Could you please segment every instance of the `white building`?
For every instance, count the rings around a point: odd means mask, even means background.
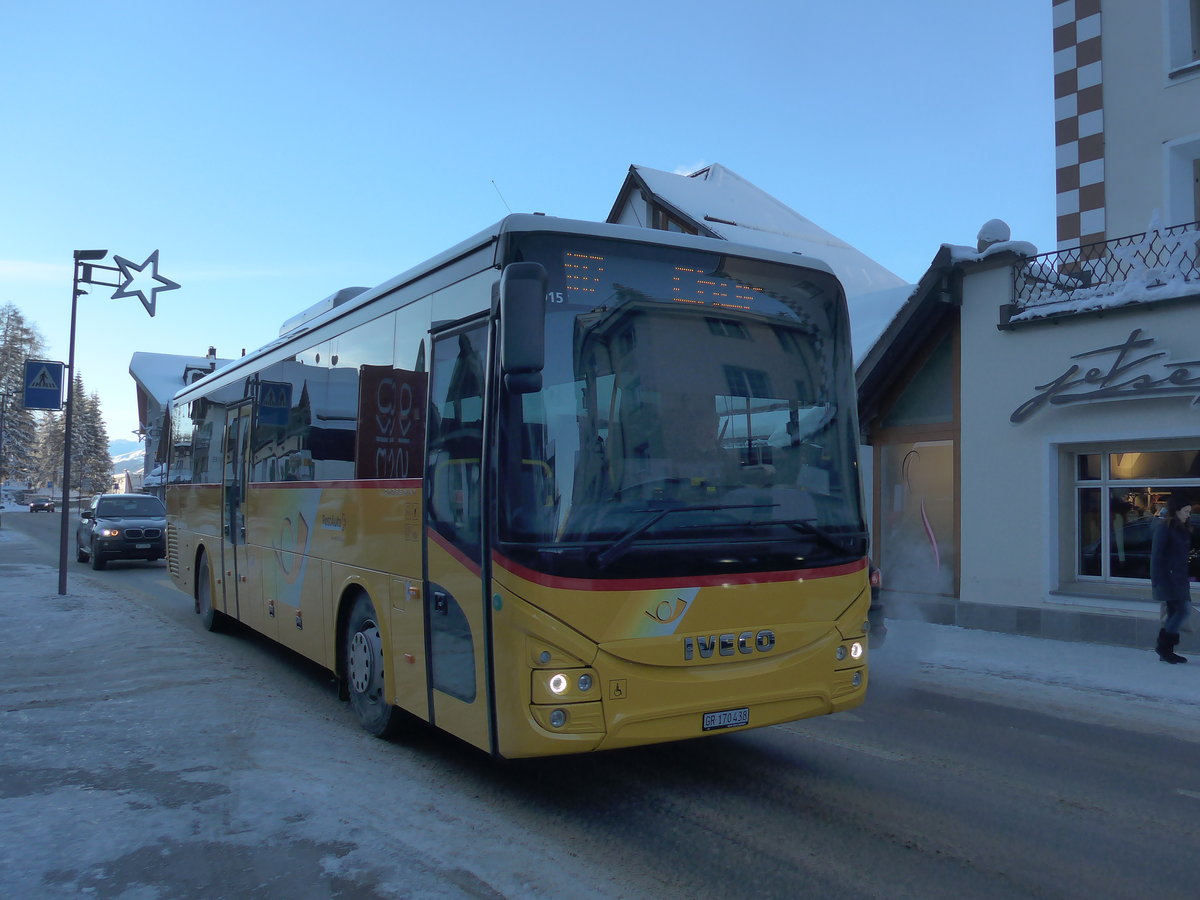
[[[177,391],[230,361],[217,358],[215,348],[210,347],[206,357],[198,357],[142,352],[133,353],[128,370],[136,385],[139,422],[139,431],[146,443],[143,470],[139,477],[142,489],[155,490],[161,487],[161,469],[166,457],[166,448],[162,441],[166,430],[164,426],[166,410],[170,400]]]
[[[1200,3],[1195,0],[1054,0],[1059,252],[1036,256],[1028,245],[1008,242],[1003,223],[988,223],[976,248],[942,247],[918,288],[859,366],[860,417],[875,456],[875,549],[894,608],[909,603],[936,620],[1024,633],[1151,646],[1160,620],[1148,586],[1150,519],[1171,493],[1200,497],[1200,155]]]

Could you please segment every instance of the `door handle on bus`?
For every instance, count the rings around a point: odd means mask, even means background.
[[[434,611],[443,615],[448,615],[448,597],[446,593],[441,591],[435,591],[433,595],[433,605]]]

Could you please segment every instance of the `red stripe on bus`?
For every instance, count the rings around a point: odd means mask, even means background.
[[[705,575],[707,576],[633,579],[597,579],[560,577],[537,572],[494,552],[492,562],[525,580],[545,587],[586,591],[633,591],[790,582],[798,582],[843,576],[864,570],[867,566],[867,558],[840,565],[810,569],[773,572]]]
[[[472,560],[434,529],[426,528],[427,538],[432,541],[449,554],[458,562],[476,576],[481,576],[481,566],[476,562]]]
[[[362,490],[396,488],[413,489],[422,487],[422,479],[417,478],[397,479],[354,480],[338,481],[296,481],[274,482],[251,482],[250,486],[257,489],[326,489]]]

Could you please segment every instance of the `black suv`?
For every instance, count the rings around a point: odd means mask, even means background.
[[[94,497],[89,508],[81,511],[81,518],[76,531],[76,557],[79,562],[91,561],[92,569],[103,570],[109,560],[119,559],[159,560],[165,556],[166,511],[163,503],[156,497],[146,494],[102,494]]]

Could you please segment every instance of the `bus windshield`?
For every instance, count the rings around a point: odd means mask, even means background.
[[[793,570],[834,565],[862,558],[866,547],[855,455],[857,428],[846,316],[836,279],[819,271],[712,253],[540,234],[520,238],[519,258],[542,263],[549,273],[543,391],[501,398],[499,551],[533,570],[567,577],[620,578]]]

